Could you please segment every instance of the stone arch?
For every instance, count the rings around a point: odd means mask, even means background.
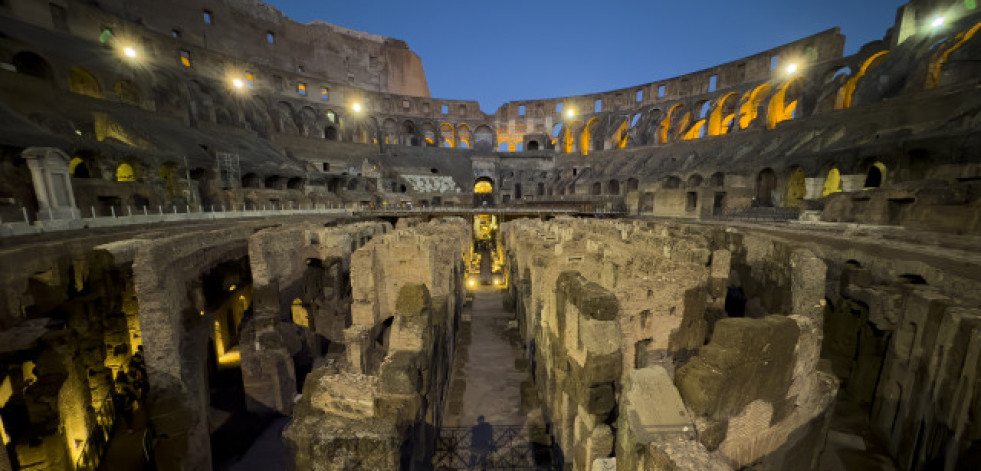
[[[781,122],[793,119],[799,112],[798,108],[803,86],[803,79],[799,77],[795,77],[784,83],[770,99],[767,111],[767,127],[773,129]]]
[[[796,165],[792,167],[788,177],[783,202],[783,206],[797,208],[801,206],[806,195],[806,185],[805,174],[803,168]]]
[[[69,72],[69,88],[71,92],[95,98],[102,98],[102,88],[98,80],[90,72],[83,68],[79,67],[72,67]]]
[[[619,181],[615,179],[611,179],[607,184],[607,194],[612,195],[619,195],[621,190]]]
[[[399,130],[400,138],[400,144],[407,146],[419,146],[419,140],[416,134],[416,127],[414,122],[410,120],[404,120],[401,125]]]
[[[598,181],[592,184],[590,194],[593,195],[601,195],[602,193],[602,183]]]
[[[462,123],[457,126],[456,130],[457,138],[457,147],[464,148],[470,148],[472,140],[472,133],[471,129],[469,125],[465,123]]]
[[[300,134],[293,108],[288,102],[282,101],[276,104],[277,128],[280,133],[296,135]]]
[[[757,174],[756,185],[756,191],[755,206],[764,207],[771,207],[775,206],[775,193],[777,186],[777,174],[770,168],[765,168]]]
[[[250,173],[243,174],[241,184],[243,188],[262,188],[263,182],[261,177],[255,173]]]
[[[696,188],[700,186],[704,180],[702,176],[698,173],[694,173],[688,178],[687,185],[688,188]]]
[[[582,155],[587,156],[591,150],[595,150],[594,140],[592,134],[594,125],[598,122],[598,118],[594,117],[588,120],[581,134],[580,141],[580,148]]]
[[[865,189],[879,188],[886,181],[887,169],[886,165],[880,161],[875,161],[867,164],[866,177],[863,187]]]
[[[741,100],[738,119],[739,129],[746,129],[755,121],[758,116],[760,107],[773,90],[770,84],[762,84],[753,90],[745,94]]]
[[[36,53],[29,51],[21,51],[14,55],[11,62],[14,66],[17,73],[41,79],[49,82],[53,82],[53,75],[51,66],[46,60]]]
[[[454,148],[456,144],[455,130],[452,124],[444,122],[440,124],[439,133],[439,137],[440,147],[450,148]]]
[[[930,89],[936,87],[940,81],[942,69],[944,65],[948,60],[950,55],[961,47],[976,35],[981,28],[981,21],[969,29],[956,35],[951,46],[935,53],[929,67],[927,80],[925,88]]]
[[[639,187],[639,179],[632,177],[626,180],[625,189],[626,192],[637,191]]]
[[[828,168],[822,191],[822,197],[826,197],[834,193],[842,192],[841,177],[840,171],[833,163],[829,169]]]
[[[494,142],[494,132],[488,125],[478,125],[473,132],[473,149],[485,151],[492,149]]]
[[[135,106],[140,106],[141,102],[141,94],[137,85],[127,80],[121,80],[115,84],[114,89],[116,95],[120,102]]]
[[[421,140],[420,144],[426,147],[436,147],[436,133],[433,123],[426,121],[421,124],[420,129],[420,136]]]
[[[874,54],[864,61],[856,74],[848,79],[839,91],[836,101],[835,109],[846,109],[851,107],[852,103],[852,98],[859,82],[866,74],[869,70],[879,64],[889,53],[889,51],[881,51]]]
[[[141,174],[138,162],[131,158],[124,159],[117,165],[115,173],[115,180],[118,182],[136,182],[141,181]]]
[[[735,120],[736,102],[737,92],[731,92],[720,97],[716,100],[708,119],[706,131],[708,136],[714,136],[726,134],[728,133]]]
[[[663,180],[662,185],[662,189],[680,189],[681,185],[681,180],[678,176],[670,175]]]

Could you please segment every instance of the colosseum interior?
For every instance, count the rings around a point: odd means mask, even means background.
[[[525,469],[530,470],[979,470],[981,465],[981,43],[981,15],[974,0],[913,0],[899,8],[892,28],[848,56],[840,29],[825,30],[764,52],[677,77],[587,95],[509,102],[487,115],[476,101],[432,98],[421,59],[402,41],[319,22],[303,24],[256,0],[0,0],[0,470],[104,471]]]

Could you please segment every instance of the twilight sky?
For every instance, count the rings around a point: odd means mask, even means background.
[[[433,98],[477,99],[485,112],[492,113],[505,101],[558,97],[605,91],[677,76],[747,56],[837,26],[846,37],[846,54],[854,53],[865,43],[882,38],[895,21],[896,11],[906,0],[672,0],[497,0],[493,2],[384,0],[264,0],[300,23],[317,19],[356,30],[405,40],[422,59]]]

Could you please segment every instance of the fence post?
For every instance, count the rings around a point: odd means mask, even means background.
[[[95,218],[96,217],[96,213],[94,207],[95,206],[90,206],[91,213],[93,218]]]
[[[147,205],[143,205],[143,212],[145,217],[148,217]]]
[[[162,206],[160,205],[158,205],[158,214],[162,216]]]
[[[111,214],[112,218],[115,219],[116,217],[115,211],[114,210],[114,206],[110,206]]]
[[[29,217],[26,207],[22,206],[22,211],[25,223],[30,224]]]
[[[128,204],[127,207],[127,212],[128,216],[132,217],[132,213],[131,208]]]

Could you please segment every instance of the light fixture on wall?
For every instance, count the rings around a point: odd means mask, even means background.
[[[361,112],[362,110],[362,105],[359,103],[353,103],[351,107],[354,112]]]
[[[938,15],[932,19],[930,24],[933,29],[938,29],[944,26],[946,21],[945,17],[940,15]]]

